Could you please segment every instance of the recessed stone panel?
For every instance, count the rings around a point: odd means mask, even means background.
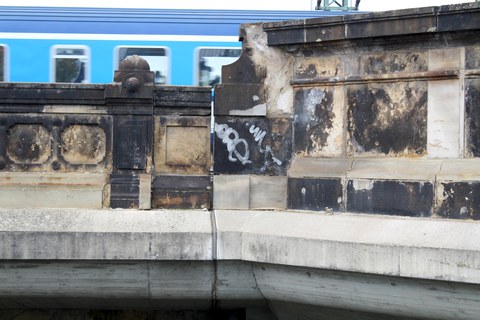
[[[476,45],[478,46],[469,46],[465,48],[465,69],[471,70],[472,69],[480,69],[480,45]]]
[[[64,129],[61,135],[62,156],[64,160],[72,164],[97,164],[104,160],[106,153],[106,134],[101,127],[90,125],[71,125]]]
[[[155,171],[159,173],[183,173],[187,174],[194,173],[208,173],[210,166],[210,121],[209,117],[198,117],[163,116],[159,117],[155,117],[154,146],[154,159]]]
[[[295,92],[294,133],[294,146],[296,154],[304,156],[337,156],[343,154],[344,144],[343,140],[344,126],[344,116],[343,107],[344,101],[343,88],[339,87],[328,87],[324,88],[317,88],[301,89]]]
[[[299,60],[296,61],[294,67],[294,80],[309,80],[331,78],[336,77],[340,77],[344,75],[343,68],[343,63],[341,59],[335,56],[333,57],[311,57]]]
[[[204,127],[193,127],[171,126],[167,125],[166,140],[166,165],[203,165],[208,162],[209,152],[208,148],[209,132],[208,128]]]
[[[393,83],[352,85],[347,88],[348,118],[348,155],[359,156],[383,155],[390,156],[421,156],[425,154],[427,149],[427,82],[401,82]]]
[[[382,75],[390,73],[413,72],[420,72],[427,71],[428,67],[427,53],[423,52],[384,52],[379,54],[365,55],[360,56],[361,73],[367,75]]]
[[[13,162],[19,164],[41,164],[46,162],[51,155],[51,135],[48,129],[42,125],[38,124],[18,124],[9,128],[7,135],[7,148],[6,152],[9,159]]]

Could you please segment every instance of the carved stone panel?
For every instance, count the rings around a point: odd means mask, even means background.
[[[210,117],[201,117],[159,116],[154,119],[155,124],[154,141],[154,162],[155,172],[160,173],[178,173],[191,174],[208,173],[210,168]]]
[[[43,164],[49,159],[52,153],[51,150],[51,133],[46,127],[40,124],[16,124],[9,128],[6,141],[7,149],[7,157],[13,162],[17,164]]]
[[[61,134],[62,157],[66,161],[72,164],[98,164],[106,157],[106,136],[104,131],[100,127],[91,125],[70,125],[63,130]]]

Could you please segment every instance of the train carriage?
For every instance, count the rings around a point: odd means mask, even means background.
[[[338,11],[265,11],[138,9],[36,7],[0,7],[0,81],[23,82],[109,83],[121,60],[129,55],[136,54],[141,56],[149,62],[157,83],[171,85],[212,85],[220,81],[221,65],[228,64],[236,60],[241,53],[241,44],[238,40],[239,27],[241,23],[265,21],[277,21],[346,14]]]

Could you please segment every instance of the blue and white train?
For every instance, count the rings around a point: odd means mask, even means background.
[[[243,23],[265,21],[276,21],[346,14],[338,11],[257,11],[129,9],[83,8],[38,7],[10,7],[2,6],[0,10],[0,81],[17,82],[50,82],[105,83],[112,82],[113,73],[118,67],[120,61],[129,55],[136,54],[142,56],[149,62],[157,83],[171,85],[212,85],[220,81],[221,65],[233,62],[241,53],[241,45],[238,41],[239,25]]]

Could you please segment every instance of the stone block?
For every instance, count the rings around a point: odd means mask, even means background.
[[[257,209],[264,209],[285,210],[287,206],[287,176],[250,176],[250,193],[249,208],[254,210]]]
[[[346,34],[346,27],[343,16],[332,16],[320,18],[306,19],[305,24],[305,41],[308,43],[320,43],[325,41],[338,40],[344,39]]]
[[[437,158],[457,158],[463,155],[463,151],[464,141],[462,132],[464,127],[463,110],[463,95],[461,82],[458,80],[442,80],[440,81],[429,81],[428,86],[428,116],[427,149],[428,157]],[[437,67],[442,67],[438,64]]]
[[[294,178],[288,177],[288,209],[312,210],[317,211],[327,211],[331,210],[336,211],[341,211],[343,200],[343,190],[342,179],[314,178]]]
[[[465,54],[464,49],[460,47],[455,48],[446,48],[431,50],[429,50],[428,71],[440,70],[456,70],[463,69],[464,56]]]
[[[331,87],[303,89],[297,90],[295,94],[294,117],[294,146],[296,154],[302,156],[338,156],[344,154],[344,99],[343,88],[330,86]]]
[[[480,45],[474,45],[472,46],[466,46],[465,49],[465,69],[470,70],[480,69]]]
[[[394,156],[423,156],[427,150],[427,83],[418,81],[416,82],[407,82],[368,84],[354,85],[348,86],[347,91],[348,124],[347,129],[349,137],[347,141],[347,154],[354,156],[369,156],[373,155]]]
[[[132,208],[138,208],[139,206],[140,178],[139,180],[139,174],[121,173],[110,174],[109,180],[110,188],[110,208],[123,208],[127,209]]]
[[[465,79],[465,95],[466,129],[466,152],[467,156],[472,157],[480,157],[480,79]]]
[[[349,15],[345,16],[345,21],[347,25],[346,38],[348,39],[377,37],[425,33],[431,31],[436,30],[436,7],[427,7],[425,8],[416,8],[407,10],[379,12],[374,14],[363,14]]]
[[[267,43],[271,46],[275,45],[290,44],[294,44],[303,43],[305,38],[304,20],[293,20],[289,21],[275,22],[267,23],[263,24],[263,29],[267,31]]]
[[[293,81],[304,80],[318,80],[344,76],[343,66],[343,62],[341,58],[336,56],[328,56],[326,57],[308,57],[301,59],[295,60],[294,67]]]
[[[113,123],[113,134],[114,138],[113,149],[113,164],[116,169],[136,169],[145,170],[147,167],[147,161],[151,161],[151,153],[153,140],[152,127],[152,118],[144,116],[115,116]]]
[[[346,177],[347,172],[351,169],[353,163],[353,159],[329,158],[305,158],[297,157],[292,162],[292,164],[288,172],[288,176],[294,178],[335,178]]]
[[[211,208],[212,194],[212,188],[210,178],[208,175],[203,176],[185,175],[155,175],[152,186],[152,208],[158,208],[181,209],[207,209]]]
[[[209,172],[210,168],[210,117],[164,116],[154,118],[155,127],[154,140],[154,165],[156,173],[181,174],[205,174]]]
[[[359,179],[349,179],[347,185],[347,211],[351,212],[368,213],[383,214],[404,216],[425,217],[431,216],[433,209],[434,198],[433,183],[428,181],[411,181],[389,180]]]
[[[468,181],[446,182],[439,182],[437,184],[437,190],[436,190],[438,206],[436,213],[440,216],[445,218],[464,219],[469,219],[480,220],[480,181]]]
[[[15,172],[0,172],[0,207],[9,208],[91,208],[100,209],[103,205],[105,178],[104,174],[86,173],[39,173],[27,172],[23,173]]]
[[[390,51],[374,54],[364,54],[359,57],[360,70],[360,74],[367,75],[382,75],[389,74],[423,72],[428,70],[428,64],[427,53],[420,51],[411,51],[407,52],[399,51]]]
[[[292,156],[292,128],[290,119],[244,118],[216,117],[214,139],[214,170],[215,174],[257,174],[284,175]]]
[[[440,32],[445,32],[461,30],[474,30],[480,28],[480,11],[477,4],[473,3],[466,3],[458,5],[447,5],[440,7],[438,14],[438,25],[437,30]]]
[[[394,159],[390,158],[376,159],[373,158],[369,159],[361,158],[363,159],[355,159],[347,175],[348,179],[360,179],[383,180],[399,180],[424,181],[434,181],[442,166],[441,161],[436,160],[414,159]]]
[[[218,84],[215,89],[215,108],[214,112],[216,116],[266,116],[266,105],[265,94],[263,93],[259,84]]]
[[[250,177],[247,175],[214,175],[213,186],[214,191],[213,196],[213,205],[214,209],[243,209],[248,210],[250,207]]]

